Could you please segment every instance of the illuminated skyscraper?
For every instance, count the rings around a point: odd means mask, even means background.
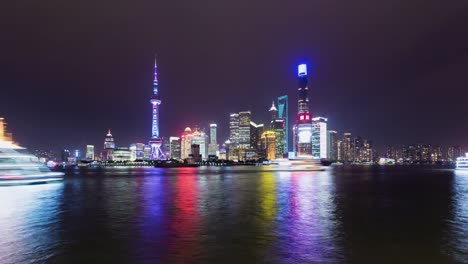
[[[238,132],[239,130],[238,141],[238,147],[242,149],[249,149],[251,145],[250,138],[250,132],[251,112],[249,111],[242,111],[244,112],[239,112],[239,127]]]
[[[89,160],[94,160],[94,156],[95,154],[94,149],[94,145],[87,145],[86,148],[86,159]]]
[[[271,160],[276,158],[276,139],[275,132],[270,130],[271,131],[266,131],[262,133],[261,138],[261,147],[263,154],[263,155],[266,159]]]
[[[274,103],[274,100],[272,103],[271,109],[270,107],[269,112],[271,117],[270,121],[271,119],[271,126],[273,125],[273,121],[277,119],[278,117],[278,111]]]
[[[327,135],[328,137],[327,126],[327,118],[321,117],[316,117],[312,119],[313,132],[312,133],[312,154],[315,160],[316,159],[327,159],[328,157],[328,142]]]
[[[104,161],[109,161],[113,160],[113,152],[115,148],[115,143],[112,135],[110,129],[106,135],[104,143],[104,149],[101,155],[101,159]]]
[[[307,64],[300,64],[298,67],[298,114],[296,124],[293,129],[293,134],[294,150],[296,157],[312,158],[312,118],[309,112],[309,100],[308,96],[307,75]]]
[[[208,137],[205,132],[198,130],[200,129],[195,129],[194,133],[193,134],[191,145],[198,145],[199,153],[200,154],[202,159],[205,160],[208,158]],[[194,154],[193,152],[190,154]]]
[[[208,155],[216,155],[218,150],[217,137],[217,125],[215,124],[210,124],[210,136],[209,151]]]
[[[192,142],[193,134],[189,126],[184,131],[183,135],[181,137],[181,159],[187,159],[191,153],[191,146]]]
[[[264,124],[257,124],[251,121],[250,124],[250,148],[252,149],[259,150],[260,148],[259,143],[260,145],[260,140],[261,136],[264,131]]]
[[[164,155],[161,149],[162,141],[160,136],[159,125],[159,106],[161,103],[159,96],[158,88],[157,69],[157,64],[155,59],[154,69],[153,90],[153,94],[150,101],[152,105],[152,135],[149,144],[151,147],[151,155],[150,159],[155,160],[164,158]]]
[[[278,118],[283,119],[284,121],[284,136],[285,140],[284,147],[284,153],[288,153],[289,149],[289,124],[288,103],[288,97],[289,96],[286,95],[278,97]]]
[[[351,137],[351,133],[344,133],[344,137],[343,137],[341,150],[342,152],[342,161],[345,162],[351,162],[353,161],[352,152],[352,145],[351,141],[352,141]]]
[[[70,151],[68,149],[64,149],[63,151],[62,149],[61,156],[61,161],[64,162],[68,162],[68,160],[70,156]]]
[[[180,159],[181,157],[181,145],[180,138],[178,137],[170,137],[169,141],[170,143],[170,155],[172,159]]]
[[[331,130],[329,130],[328,133],[328,159],[332,161],[337,161],[338,159],[338,148],[339,150],[338,143],[338,135],[337,131]]]
[[[232,147],[237,147],[239,138],[239,114],[235,113],[231,113],[230,116],[229,129],[230,135],[229,139],[231,148]]]

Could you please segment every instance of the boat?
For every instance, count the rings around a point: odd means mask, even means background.
[[[59,181],[63,179],[63,173],[59,172],[53,172],[43,163],[41,163],[37,157],[30,153],[24,148],[12,142],[11,137],[8,137],[4,130],[3,119],[0,118],[0,186],[18,185],[39,184]]]
[[[294,170],[310,170],[314,171],[315,170],[320,171],[324,170],[320,161],[320,160],[313,159],[307,158],[299,158],[291,159],[283,158],[279,158],[270,161],[270,166],[271,168],[281,170],[281,169]]]
[[[468,152],[467,154],[466,152],[465,157],[458,157],[456,161],[456,170],[468,170]]]

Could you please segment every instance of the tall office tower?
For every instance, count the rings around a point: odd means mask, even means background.
[[[232,147],[237,147],[239,138],[239,114],[237,113],[231,113],[230,116],[229,129],[230,135],[229,139],[231,148]]]
[[[283,158],[287,153],[284,152],[285,148],[285,136],[284,129],[285,125],[283,119],[276,119],[272,121],[271,129],[275,134],[275,145],[276,149],[275,152],[276,158]]]
[[[442,162],[442,148],[439,146],[433,146],[431,151],[430,158],[432,163]]]
[[[449,146],[447,150],[447,160],[450,162],[456,162],[456,160],[457,158],[462,156],[461,146]]]
[[[362,162],[363,160],[362,154],[363,146],[363,139],[359,136],[355,138],[354,137],[352,144],[351,149],[352,147],[352,161],[357,162]]]
[[[201,162],[202,160],[202,154],[200,154],[200,146],[197,144],[192,144],[191,147],[191,152],[190,157],[192,157],[194,163],[195,162]]]
[[[257,124],[251,121],[250,124],[250,147],[251,149],[260,150],[260,139],[262,134],[264,130],[264,125],[262,124]]]
[[[70,157],[70,151],[68,149],[64,149],[63,151],[62,149],[61,156],[61,161],[63,162],[67,162],[69,157]]]
[[[95,153],[94,150],[94,145],[87,145],[86,148],[86,159],[89,160],[94,160]]]
[[[309,113],[309,105],[308,90],[307,69],[307,65],[305,64],[302,64],[298,65],[298,114],[302,114]]]
[[[199,146],[199,153],[201,156],[203,160],[209,159],[208,158],[208,136],[202,130],[201,132],[198,128],[194,131],[192,139],[192,145],[194,145],[194,144]]]
[[[164,159],[164,154],[161,149],[162,144],[162,140],[160,136],[159,125],[159,106],[161,103],[159,96],[158,86],[157,69],[157,64],[155,59],[154,69],[153,90],[153,94],[150,100],[152,107],[152,134],[149,143],[151,147],[151,155],[150,159],[155,160]]]
[[[342,142],[342,160],[345,162],[352,162],[352,150],[351,137],[351,133],[344,133],[344,136]]]
[[[266,131],[262,133],[261,138],[261,147],[262,153],[265,158],[269,160],[275,159],[276,157],[276,141],[275,132],[270,130],[271,131]]]
[[[332,161],[337,161],[338,159],[338,135],[337,131],[331,130],[329,130],[328,133],[328,159]]]
[[[104,149],[115,149],[115,143],[112,135],[110,129],[106,135],[104,143]]]
[[[145,151],[145,144],[143,143],[134,143],[130,145],[129,149],[131,153],[131,160],[144,160],[145,158],[144,149]],[[150,155],[147,156],[149,157],[145,159],[149,159]]]
[[[136,144],[130,144],[129,148],[130,154],[130,160],[133,161],[137,160],[136,152],[137,154],[136,148]]]
[[[374,159],[374,157],[373,152],[374,154],[373,148],[372,141],[368,140],[369,139],[364,139],[363,142],[361,152],[360,154],[361,162],[372,162]]]
[[[113,160],[113,152],[115,148],[115,143],[112,135],[110,129],[106,135],[104,143],[104,149],[101,155],[101,159],[104,161],[108,161]]]
[[[144,145],[143,150],[143,160],[150,160],[151,156],[151,150],[152,152],[151,146],[148,145]],[[138,144],[137,147],[138,149]]]
[[[341,140],[337,140],[337,144],[336,142],[337,148],[337,161],[341,161],[341,162],[343,161],[342,152],[343,154],[342,149],[342,142]]]
[[[420,157],[419,160],[420,161],[424,163],[430,163],[431,161],[431,154],[432,146],[430,145],[422,145],[418,144],[418,148],[417,149],[419,154],[418,157]]]
[[[193,134],[190,128],[188,126],[184,131],[183,135],[181,137],[181,159],[187,159],[191,153],[191,147],[193,136]]]
[[[271,117],[270,121],[271,121],[270,125],[272,128],[273,122],[274,120],[278,119],[278,111],[274,103],[274,102],[273,100],[271,108],[269,109],[270,117]]]
[[[307,64],[300,64],[298,67],[298,114],[295,126],[293,128],[293,133],[294,151],[296,156],[306,158],[312,158],[312,119],[309,113],[309,101],[308,97],[307,74]]]
[[[327,118],[321,117],[316,117],[312,119],[312,128],[313,126],[312,135],[312,155],[314,159],[328,159],[328,141],[327,122]]]
[[[244,112],[239,112],[239,124],[238,147],[242,149],[249,149],[250,147],[250,132],[251,112],[249,111],[242,111]]]
[[[217,125],[215,124],[210,124],[210,139],[208,155],[216,155],[218,151],[217,136]]]
[[[285,140],[284,147],[284,153],[288,153],[289,149],[289,123],[288,102],[288,97],[289,96],[286,95],[278,97],[278,118],[283,119],[284,121],[284,136]]]
[[[178,137],[170,137],[169,140],[169,147],[170,157],[173,159],[181,159],[181,145],[180,138]]]

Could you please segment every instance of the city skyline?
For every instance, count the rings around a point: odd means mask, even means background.
[[[413,3],[393,3],[396,14],[385,11],[388,6],[370,2],[365,4],[370,11],[363,12],[358,4],[344,3],[340,10],[331,3],[316,9],[314,4],[292,5],[285,9],[263,9],[261,4],[255,2],[243,21],[212,23],[219,16],[231,17],[240,14],[242,1],[231,6],[215,5],[210,13],[201,6],[182,11],[181,19],[169,26],[171,19],[163,14],[166,9],[177,8],[177,4],[168,4],[157,9],[160,15],[154,14],[149,7],[134,7],[141,16],[114,17],[89,14],[90,21],[102,21],[94,31],[70,19],[60,23],[72,29],[64,33],[52,21],[43,21],[43,28],[35,25],[38,16],[49,14],[46,8],[24,13],[12,12],[0,19],[8,20],[10,14],[24,22],[13,31],[5,31],[5,38],[10,40],[0,55],[0,86],[4,92],[0,99],[0,116],[5,117],[17,141],[30,148],[73,148],[90,144],[100,147],[103,133],[110,129],[123,146],[135,142],[146,142],[151,129],[147,126],[151,119],[147,103],[150,96],[154,56],[157,50],[160,68],[159,79],[161,86],[161,136],[179,135],[186,126],[218,124],[219,140],[228,137],[228,113],[251,110],[256,120],[269,120],[265,110],[277,96],[289,95],[289,119],[294,121],[296,105],[295,65],[305,62],[310,65],[310,109],[313,116],[326,116],[331,129],[372,139],[381,151],[388,145],[419,143],[439,145],[459,145],[468,149],[468,125],[464,121],[468,79],[464,73],[468,60],[467,18],[463,15],[468,3],[447,3],[435,19],[434,12],[442,8],[435,2],[428,1],[423,9]],[[214,35],[223,40],[223,45],[206,41]],[[393,27],[384,26],[392,24],[395,14],[401,22]],[[266,16],[259,20],[254,10],[262,10]],[[115,12],[123,15],[128,8],[116,7]],[[100,34],[122,32],[122,23],[130,29],[122,34]],[[335,19],[339,20],[344,28],[334,26]],[[197,15],[198,11],[206,16],[201,21]],[[359,12],[360,17],[357,21],[352,15]],[[196,28],[197,40],[191,30]],[[244,31],[250,25],[253,31]],[[29,42],[38,44],[29,48]],[[417,21],[430,21],[418,25]],[[367,21],[365,26],[358,22]]]

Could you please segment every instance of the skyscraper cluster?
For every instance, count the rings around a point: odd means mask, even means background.
[[[421,164],[427,164],[450,163],[454,163],[457,157],[463,156],[463,152],[461,146],[444,146],[425,144],[409,144],[405,145],[393,146],[391,145],[387,146],[385,156],[387,158],[394,159],[397,163],[414,164],[414,163]]]
[[[268,122],[254,122],[252,113],[249,109],[229,114],[229,138],[220,144],[218,140],[218,127],[216,123],[209,124],[208,129],[197,127],[192,128],[188,127],[178,135],[166,138],[160,137],[159,108],[161,101],[159,95],[159,86],[156,61],[154,67],[153,92],[150,101],[152,106],[151,135],[149,143],[134,143],[127,147],[117,147],[110,129],[105,138],[101,155],[95,155],[94,146],[88,144],[84,158],[88,160],[117,161],[154,160],[171,159],[192,162],[210,161],[218,159],[236,161],[260,160],[265,159],[269,160],[285,158],[296,159],[308,159],[336,161],[346,163],[356,163],[371,162],[377,160],[377,156],[371,140],[359,137],[353,137],[351,133],[347,132],[340,135],[337,131],[328,129],[328,118],[320,116],[313,116],[310,112],[308,73],[307,64],[298,64],[297,73],[297,112],[295,120],[290,123],[289,116],[289,104],[287,95],[280,96],[272,102],[271,106],[268,110],[269,118]],[[462,154],[461,149],[457,147],[441,148],[437,146],[415,144],[399,147],[389,146],[385,156],[404,162],[434,163],[440,161],[453,161]],[[62,153],[62,160],[81,159],[81,154],[68,152]],[[289,141],[291,132],[293,141]]]

